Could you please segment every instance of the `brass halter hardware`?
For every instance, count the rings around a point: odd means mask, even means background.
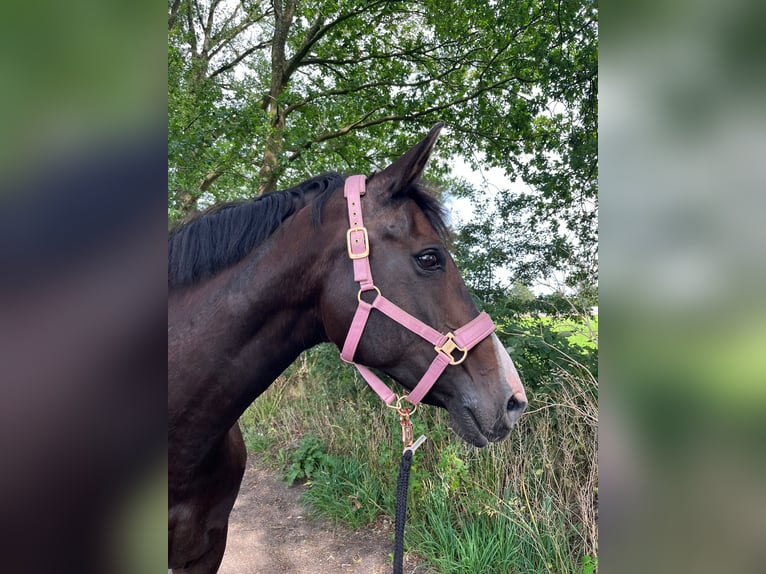
[[[434,346],[435,351],[438,353],[444,353],[449,357],[450,365],[458,365],[464,361],[467,357],[468,349],[458,346],[454,340],[454,336],[452,332],[446,333],[447,340],[442,346]],[[451,354],[456,350],[461,352],[464,354],[458,360]]]
[[[349,258],[353,260],[358,259],[362,259],[368,257],[370,252],[369,247],[369,239],[366,227],[353,227],[347,230],[346,236],[347,242],[347,250]],[[352,233],[362,233],[364,247],[364,251],[356,253],[352,249]],[[354,243],[358,243],[360,239],[353,239]]]
[[[373,285],[370,289],[361,289],[358,291],[357,298],[360,303],[362,299],[361,300],[362,293],[370,291],[374,291],[377,293],[377,297],[381,297],[381,293],[378,287],[377,287]]]

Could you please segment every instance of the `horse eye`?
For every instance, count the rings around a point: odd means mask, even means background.
[[[440,267],[440,262],[439,258],[436,253],[429,251],[420,254],[416,256],[417,263],[422,269],[427,270],[434,270]]]

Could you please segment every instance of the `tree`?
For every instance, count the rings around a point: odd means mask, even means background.
[[[534,193],[510,197],[497,209],[509,212],[508,221],[525,213],[522,232],[530,238],[545,239],[544,244],[528,241],[531,254],[537,248],[539,267],[572,265],[574,246],[594,258],[596,193],[596,7],[593,1],[513,0],[480,3],[457,0],[398,1],[394,0],[274,0],[270,2],[222,0],[173,0],[169,2],[169,213],[174,220],[217,200],[255,196],[329,169],[368,173],[384,166],[439,119],[448,123],[431,176],[446,182],[449,157],[461,154],[471,161],[502,167],[513,178],[528,182]],[[509,261],[516,255],[501,244],[497,248]],[[472,190],[472,199],[486,201],[481,190]],[[521,249],[521,239],[515,236],[508,245]]]
[[[514,99],[505,92],[488,94],[469,110],[474,114],[470,122],[457,117],[453,120],[483,136],[466,138],[466,149],[471,157],[480,157],[482,165],[503,168],[511,180],[525,185],[527,192],[502,190],[491,199],[486,198],[476,218],[462,229],[459,243],[464,244],[465,259],[491,254],[496,264],[506,268],[516,280],[531,284],[558,271],[564,272],[568,286],[578,293],[587,293],[593,300],[597,283],[598,170],[597,127],[597,35],[596,4],[591,2],[562,2],[544,9],[545,3],[533,3],[541,12],[529,22],[530,30],[513,41],[524,43],[516,52],[534,64],[534,84]],[[476,197],[479,191],[463,187],[456,190],[464,196]]]

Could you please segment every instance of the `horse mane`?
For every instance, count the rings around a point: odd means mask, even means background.
[[[332,172],[305,181],[292,188],[267,194],[253,200],[228,202],[216,205],[175,227],[170,233],[168,239],[168,285],[171,289],[191,285],[213,276],[242,259],[276,230],[282,222],[318,195],[326,194],[342,186],[345,180],[341,175]]]
[[[168,239],[168,286],[170,290],[196,284],[239,262],[268,237],[288,218],[312,200],[312,217],[315,224],[320,224],[322,208],[332,193],[344,185],[345,178],[338,173],[330,172],[305,181],[291,188],[267,194],[253,200],[227,202],[215,205],[190,219],[175,226],[170,232]],[[411,197],[424,213],[440,237],[446,240],[448,234],[444,209],[438,200],[428,192],[426,186],[415,184],[396,197]]]

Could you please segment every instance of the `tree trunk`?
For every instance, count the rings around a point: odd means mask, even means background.
[[[198,211],[197,200],[192,194],[185,190],[181,189],[177,189],[175,194],[178,207],[178,209],[184,213],[184,218],[188,217],[197,212]]]
[[[283,112],[275,101],[269,105],[269,113],[271,117],[271,131],[266,139],[262,163],[259,174],[258,196],[275,190],[278,177],[279,159],[279,155],[282,150],[285,125]]]
[[[279,99],[285,88],[286,55],[285,50],[288,33],[294,17],[296,5],[296,0],[274,0],[275,24],[271,57],[271,84],[269,93],[264,104],[269,113],[271,128],[270,133],[266,140],[259,178],[258,194],[261,195],[275,190],[278,177],[279,159],[283,146],[284,140],[285,122],[284,111],[279,104]]]

